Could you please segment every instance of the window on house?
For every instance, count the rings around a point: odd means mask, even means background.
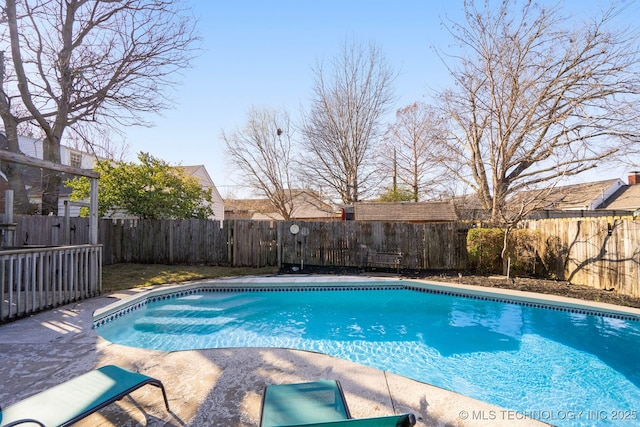
[[[80,168],[82,164],[82,155],[78,153],[72,153],[74,152],[70,153],[70,166]]]

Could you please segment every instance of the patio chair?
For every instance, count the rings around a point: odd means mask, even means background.
[[[157,379],[113,365],[107,365],[79,376],[49,389],[29,397],[4,409],[0,410],[0,427],[9,427],[14,426],[29,427],[35,425],[41,427],[68,426],[80,420],[148,384],[161,388],[167,412],[169,409],[168,399],[163,384]]]
[[[263,396],[260,419],[260,427],[290,427],[294,426],[317,427],[402,427],[414,425],[416,421],[413,414],[408,414],[371,418],[364,418],[356,419],[352,418],[347,405],[342,388],[339,381],[329,380],[321,380],[313,382],[296,384],[270,385],[266,387]]]

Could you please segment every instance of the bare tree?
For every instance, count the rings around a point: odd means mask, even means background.
[[[170,95],[167,91],[177,83],[174,79],[176,72],[188,65],[193,57],[195,36],[194,29],[195,22],[178,0],[125,0],[121,1],[99,0],[37,0],[20,2],[5,0],[2,17],[8,24],[0,39],[0,51],[10,51],[10,58],[3,63],[6,72],[2,81],[2,97],[6,107],[0,109],[11,148],[17,147],[17,137],[11,129],[14,121],[35,123],[44,133],[44,160],[60,163],[60,144],[66,129],[93,123],[114,128],[125,125],[146,124],[142,119],[143,114],[159,111],[169,106]],[[60,185],[60,175],[53,174],[45,177],[43,195],[42,214],[57,213],[57,203]]]
[[[124,162],[129,155],[130,144],[123,140],[116,140],[109,128],[93,126],[87,127],[75,127],[68,129],[73,132],[68,132],[65,138],[65,144],[74,149],[92,154],[97,160],[106,159],[120,162]]]
[[[634,31],[611,29],[619,10],[611,9],[581,27],[569,30],[563,27],[564,20],[558,9],[548,9],[529,1],[521,2],[506,0],[494,8],[491,2],[484,2],[484,9],[478,10],[472,1],[465,1],[465,23],[450,25],[449,29],[461,48],[460,53],[448,58],[453,63],[449,68],[456,86],[439,94],[443,115],[451,119],[450,133],[444,148],[449,152],[443,159],[450,173],[474,189],[485,209],[491,210],[493,221],[499,221],[510,195],[526,188],[552,186],[560,177],[578,174],[596,166],[601,161],[623,153],[628,146],[637,144],[639,119],[638,33]]]
[[[443,179],[442,172],[439,167],[438,154],[443,138],[443,125],[434,108],[426,104],[416,102],[397,111],[395,122],[388,127],[380,157],[382,161],[380,168],[385,174],[391,174],[394,182],[394,190],[398,183],[411,189],[413,200],[417,203],[421,196],[436,192]]]
[[[12,113],[11,108],[12,101],[4,90],[6,82],[11,78],[7,76],[5,68],[5,57],[4,52],[0,51],[0,116],[3,119],[4,131],[0,136],[0,149],[7,150],[16,153],[20,153],[19,140],[18,142],[19,128],[25,121],[20,119],[17,115]],[[2,162],[0,168],[7,178],[9,187],[14,193],[14,211],[18,213],[32,213],[34,209],[29,200],[25,183],[23,177],[24,167],[14,163],[6,162]]]
[[[355,202],[368,193],[377,183],[372,179],[376,171],[374,159],[375,149],[381,138],[381,120],[393,100],[392,82],[395,76],[376,45],[371,44],[367,47],[354,42],[350,44],[345,42],[340,54],[331,61],[327,68],[321,62],[315,69],[314,97],[309,111],[304,117],[302,127],[303,139],[300,169],[306,181],[315,183],[317,187],[327,189],[339,196],[344,203]]]
[[[292,148],[292,128],[288,113],[284,111],[277,111],[273,109],[252,107],[247,114],[248,120],[245,129],[235,131],[228,135],[222,132],[222,139],[226,142],[227,152],[232,163],[238,168],[248,185],[269,200],[284,219],[289,220],[295,208],[294,198],[291,190],[293,169]]]

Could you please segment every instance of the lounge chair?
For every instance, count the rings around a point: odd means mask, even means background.
[[[0,411],[0,427],[20,426],[25,427],[36,425],[40,427],[68,426],[80,420],[129,394],[133,391],[147,384],[159,387],[162,391],[166,408],[169,412],[168,399],[163,385],[160,380],[113,365],[107,365],[79,376],[49,389],[29,397]]]
[[[413,414],[406,414],[372,418],[352,419],[339,381],[329,380],[320,380],[320,381],[296,384],[270,385],[266,387],[263,396],[260,419],[260,427],[281,427],[285,426],[326,427],[406,427],[414,425],[416,421]]]

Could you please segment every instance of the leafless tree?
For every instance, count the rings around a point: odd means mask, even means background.
[[[0,149],[7,150],[16,153],[20,152],[18,140],[19,128],[25,121],[11,111],[11,104],[12,102],[3,89],[8,78],[5,67],[5,57],[4,52],[0,51],[0,115],[3,119],[4,131],[0,136]],[[14,211],[18,213],[32,213],[34,209],[29,200],[25,183],[23,179],[24,166],[8,162],[2,162],[0,169],[5,175],[8,181],[9,187],[14,193]]]
[[[228,135],[223,130],[222,138],[226,143],[227,151],[231,161],[240,171],[245,182],[253,189],[268,199],[285,220],[289,220],[296,206],[291,188],[293,168],[292,147],[292,135],[293,131],[288,112],[264,107],[252,107],[248,113],[247,125],[241,130],[235,131]]]
[[[374,159],[375,149],[381,138],[381,121],[394,99],[392,85],[395,76],[376,44],[364,46],[355,42],[349,43],[345,42],[340,53],[326,66],[322,62],[314,68],[315,82],[310,110],[304,116],[302,126],[302,151],[300,169],[306,181],[316,183],[317,187],[333,192],[345,203],[355,202],[368,193],[376,183],[372,179],[376,171]]]
[[[60,144],[66,129],[91,124],[113,127],[144,124],[143,114],[160,111],[170,105],[170,89],[175,85],[177,72],[189,64],[195,52],[195,22],[180,1],[170,0],[90,0],[34,0],[26,1],[6,0],[1,17],[7,24],[0,37],[0,51],[10,55],[4,62],[0,110],[11,149],[17,148],[17,134],[13,131],[15,123],[27,121],[38,126],[44,134],[44,159],[60,163]],[[54,174],[47,177],[44,182],[42,214],[56,213],[61,176]]]
[[[484,2],[484,8],[478,10],[473,1],[464,1],[465,22],[449,24],[449,29],[461,49],[444,59],[455,81],[455,86],[439,94],[443,115],[451,120],[450,133],[444,148],[449,152],[443,159],[450,173],[473,188],[484,207],[491,211],[493,220],[498,222],[506,207],[509,196],[526,188],[551,186],[562,177],[578,174],[594,167],[600,162],[618,155],[638,142],[639,112],[638,33],[634,30],[617,29],[614,23],[620,10],[613,8],[580,27],[566,30],[560,9],[543,7],[533,2],[504,0],[494,7],[492,2]],[[518,208],[506,215],[513,218],[514,211],[524,213]]]
[[[120,162],[126,161],[129,155],[130,144],[123,140],[116,140],[110,129],[103,126],[91,126],[87,127],[74,127],[69,129],[71,132],[66,133],[65,144],[71,148],[91,154],[99,160],[104,159]],[[115,132],[116,136],[120,133]]]
[[[395,116],[396,120],[387,128],[380,156],[381,161],[380,170],[387,174],[391,174],[394,182],[410,188],[415,202],[419,201],[420,197],[428,194],[435,195],[439,186],[442,184],[443,178],[437,151],[440,150],[444,126],[435,109],[427,104],[416,102],[397,111]]]

